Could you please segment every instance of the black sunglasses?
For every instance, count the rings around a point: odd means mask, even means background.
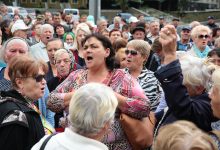
[[[138,51],[134,50],[125,50],[125,54],[128,55],[129,55],[129,52],[132,56],[136,56],[138,53]]]
[[[36,81],[37,82],[41,82],[44,78],[45,80],[45,75],[40,75],[42,74],[38,75],[35,75],[37,76],[33,77]]]
[[[209,35],[198,35],[199,40],[200,39],[204,39],[205,37],[205,39],[209,38]]]

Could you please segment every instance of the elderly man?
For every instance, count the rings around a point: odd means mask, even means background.
[[[108,23],[106,19],[102,18],[100,18],[97,22],[97,27],[96,32],[101,33],[101,31],[102,31],[107,28]]]
[[[51,40],[53,37],[54,31],[53,26],[52,26],[49,24],[44,24],[43,26],[42,24],[40,31],[41,31],[40,38],[40,42],[32,46],[31,47],[31,53],[33,57],[37,59],[41,59],[46,62],[50,61],[49,60],[48,54],[47,53],[46,46],[49,40]]]
[[[49,59],[48,63],[47,61],[48,67],[49,69],[47,74],[46,75],[46,81],[48,81],[53,77],[57,75],[57,70],[55,66],[54,56],[55,52],[59,49],[64,48],[64,45],[61,39],[56,38],[54,39],[49,40],[46,46],[47,52]]]
[[[110,31],[114,29],[119,29],[121,31],[122,30],[121,17],[117,16],[115,16],[113,21],[113,25],[112,23],[108,28]]]
[[[187,26],[186,26],[182,28],[180,35],[181,35],[180,40],[181,41],[177,41],[177,51],[188,51],[192,46],[192,42],[190,42],[190,38],[191,28]]]
[[[150,21],[149,32],[147,36],[147,38],[151,40],[152,44],[153,43],[155,39],[159,36],[159,29],[160,31],[159,26],[159,22],[157,21],[152,21],[151,23]]]

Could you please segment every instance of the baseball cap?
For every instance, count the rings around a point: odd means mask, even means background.
[[[134,22],[135,23],[139,21],[136,17],[132,16],[131,16],[128,21],[129,23]]]
[[[159,19],[164,19],[164,17],[162,16],[160,16]]]
[[[184,26],[183,25],[182,30],[187,30],[191,31],[191,27],[189,26]]]
[[[214,16],[208,16],[208,19],[214,19]]]
[[[23,20],[17,20],[12,26],[11,31],[12,35],[15,31],[20,30],[27,30],[28,28],[24,22]]]
[[[180,21],[180,19],[175,17],[175,18],[172,19],[172,21]]]
[[[137,31],[141,31],[145,33],[145,31],[144,27],[138,26],[134,28],[131,33],[133,34]]]

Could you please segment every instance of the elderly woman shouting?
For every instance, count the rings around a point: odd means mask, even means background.
[[[167,25],[161,30],[159,39],[162,45],[164,56],[164,66],[156,71],[155,75],[161,83],[164,91],[167,104],[169,108],[164,115],[160,121],[158,126],[166,124],[171,123],[177,120],[186,120],[190,121],[194,123],[201,129],[205,131],[211,131],[211,124],[215,119],[212,113],[210,102],[207,91],[209,83],[209,79],[211,75],[211,69],[204,63],[202,59],[195,57],[189,56],[185,56],[182,60],[178,60],[176,54],[176,32],[175,28],[171,25]]]
[[[43,137],[45,133],[40,117],[40,112],[33,103],[36,100],[43,96],[46,83],[44,76],[48,69],[46,64],[43,62],[37,61],[27,56],[15,56],[9,63],[9,76],[13,86],[13,89],[8,91],[1,91],[0,96],[0,136],[1,138],[0,143],[4,150],[28,150]]]
[[[56,112],[69,106],[69,102],[71,97],[75,90],[84,85],[91,82],[102,83],[111,87],[114,91],[118,101],[118,107],[115,115],[116,117],[109,133],[105,135],[104,142],[108,145],[109,149],[131,149],[131,146],[128,141],[121,127],[119,120],[119,116],[121,112],[122,112],[131,116],[138,119],[149,116],[149,107],[148,100],[143,91],[139,85],[137,81],[128,74],[122,70],[114,69],[114,56],[115,54],[110,41],[102,35],[98,34],[91,34],[84,39],[83,44],[83,55],[86,63],[87,69],[74,71],[68,76],[66,80],[59,85],[51,94],[49,98],[48,105],[51,109]]]

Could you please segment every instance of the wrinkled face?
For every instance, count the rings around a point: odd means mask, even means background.
[[[4,59],[7,64],[14,56],[23,55],[28,55],[28,46],[26,45],[27,44],[21,41],[12,42],[14,41],[11,42],[7,44],[9,45],[6,46],[4,58]]]
[[[120,68],[125,68],[127,63],[126,58],[125,52],[126,48],[121,48],[116,52],[115,59],[116,57],[116,61],[118,61],[120,65]]]
[[[204,50],[207,45],[208,41],[210,40],[210,36],[209,36],[208,32],[204,31],[200,31],[202,32],[199,32],[197,36],[195,37],[194,42],[197,47],[201,50]]]
[[[94,37],[90,37],[85,43],[83,47],[84,51],[83,52],[83,56],[85,60],[86,65],[88,69],[93,69],[91,70],[99,69],[101,67],[106,67],[105,59],[109,56],[110,53],[110,49],[108,48],[104,48],[103,44],[97,39]]]
[[[213,86],[209,94],[209,96],[211,99],[211,105],[213,112],[214,116],[218,117],[219,119],[220,117],[220,92],[218,87],[217,86]]]
[[[74,41],[73,37],[69,34],[66,36],[66,41],[65,42],[70,45],[72,45]]]
[[[145,36],[145,33],[142,31],[137,31],[139,30],[135,31],[134,35],[133,33],[133,38],[135,39],[139,39],[144,40]]]
[[[16,82],[20,91],[22,92],[22,94],[34,100],[36,100],[40,98],[44,95],[44,90],[46,85],[46,81],[45,78],[42,77],[45,76],[45,72],[43,72],[42,68],[39,68],[39,71],[37,76],[20,78],[16,79],[17,82]]]
[[[190,30],[182,30],[181,33],[181,39],[185,40],[189,40],[190,38]]]
[[[47,51],[50,62],[50,63],[54,64],[54,55],[57,50],[63,48],[63,45],[61,41],[55,40],[57,41],[52,41],[47,44]]]
[[[13,37],[20,37],[24,39],[27,39],[27,32],[24,30],[18,30],[13,33]]]
[[[42,42],[44,43],[48,43],[49,40],[53,38],[53,31],[49,28],[45,28],[40,36]]]
[[[125,51],[127,64],[126,65],[127,69],[128,68],[130,69],[128,70],[132,72],[135,71],[141,67],[142,69],[145,59],[147,59],[143,56],[142,56],[140,52],[136,50],[135,49],[133,46],[128,46],[126,50]]]
[[[59,26],[56,28],[56,32],[58,36],[62,36],[65,32],[63,27]]]
[[[113,31],[110,36],[110,39],[111,43],[114,43],[114,41],[121,37],[121,32],[119,31]]]
[[[62,54],[57,58],[55,62],[55,67],[56,65],[57,71],[59,76],[64,77],[68,76],[68,75],[70,71],[70,66],[71,62],[70,57],[68,53],[64,53]]]
[[[150,31],[152,35],[158,35],[159,33],[159,23],[157,22],[153,22],[155,23],[151,23],[150,26]]]
[[[99,26],[99,30],[103,30],[103,29],[107,28],[107,21],[102,21]]]

